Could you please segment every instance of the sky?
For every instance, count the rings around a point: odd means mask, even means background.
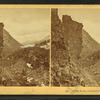
[[[60,18],[61,19],[62,19],[62,15],[67,15],[71,16],[72,19],[78,22],[83,24],[84,25],[83,28],[84,29],[88,32],[93,39],[95,39],[99,44],[100,42],[100,9],[98,8],[99,9],[94,8],[96,9],[92,8],[91,9],[87,8],[59,8],[58,10],[58,14]]]
[[[4,26],[4,29],[9,32],[11,36],[12,36],[18,41],[23,44],[23,43],[31,41],[33,42],[38,41],[50,35],[50,11],[47,7],[47,9],[41,8],[0,8],[0,22],[3,22]]]

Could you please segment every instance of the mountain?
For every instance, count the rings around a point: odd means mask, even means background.
[[[100,50],[100,44],[93,39],[83,28],[82,31],[82,42],[83,40],[82,45],[83,46],[82,51],[80,56],[84,58],[96,51]]]
[[[100,83],[98,83],[99,79],[98,77],[99,77],[97,70],[100,71],[99,65],[100,57],[100,44],[95,41],[83,28],[84,27],[82,23],[77,22],[73,20],[72,19],[69,15],[63,15],[62,18],[62,22],[59,18],[58,13],[58,9],[52,9],[51,12],[51,67],[52,83],[51,81],[52,86],[69,86],[76,87],[74,86],[96,87],[100,86]]]
[[[39,46],[42,48],[44,47],[44,48],[48,47],[50,50],[50,36],[48,36],[43,39],[32,44],[32,42],[28,44],[21,46],[21,48],[26,48],[30,47]]]
[[[46,37],[36,42],[37,41],[27,41],[22,44],[27,45],[33,45],[37,44],[42,43],[43,40],[43,42],[46,41],[50,40],[50,36],[46,36]]]
[[[100,70],[100,44],[95,41],[84,29],[82,32],[83,40],[83,44],[82,42],[83,46],[81,54],[81,58],[83,58],[79,61],[80,65],[82,68],[83,69],[90,75],[88,76],[92,78],[92,81],[88,84],[90,84],[89,86],[91,86],[92,83],[93,84],[94,81],[94,85],[92,86],[98,86],[99,88],[100,84],[99,80],[100,78],[100,72],[99,74]]]
[[[50,40],[50,36],[49,36],[45,37],[45,38],[41,40],[36,42],[35,44],[39,44],[45,42],[49,42]]]
[[[11,53],[19,49],[21,45],[18,41],[16,41],[4,28],[3,31],[3,44],[4,48],[3,46],[2,56],[3,58],[10,54]]]

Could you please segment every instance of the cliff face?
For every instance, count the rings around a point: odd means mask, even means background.
[[[53,85],[57,84],[59,85],[60,83],[59,82],[65,81],[65,78],[67,77],[71,78],[71,75],[69,75],[70,70],[75,70],[75,69],[76,67],[76,71],[79,69],[77,67],[72,66],[72,68],[70,69],[70,67],[68,65],[69,63],[77,60],[80,56],[80,55],[82,48],[82,29],[83,25],[80,23],[73,21],[70,16],[66,15],[63,15],[62,17],[62,21],[59,19],[58,14],[58,10],[56,9],[52,9],[51,14],[51,44],[52,42],[51,47],[51,56],[52,62],[51,60],[52,66],[52,78],[53,82],[52,83]],[[63,80],[63,76],[66,76],[64,79]],[[74,72],[72,73],[77,73],[77,72]],[[57,74],[58,72],[59,74],[59,75]],[[62,70],[63,67],[63,72]],[[65,75],[62,74],[67,74]],[[58,80],[57,78],[58,75]],[[65,69],[65,73],[64,71]]]
[[[73,21],[70,16],[64,15],[63,14],[62,20],[62,24],[63,30],[62,31],[63,33],[64,43],[66,47],[68,53],[71,59],[73,59],[73,60],[78,58],[80,55],[82,48],[82,29],[83,25],[80,23]]]
[[[62,51],[61,54],[63,57],[61,60],[60,57],[58,57],[57,58],[62,62],[62,60],[66,58],[64,58],[64,57],[65,57],[68,59],[70,56],[70,59],[74,60],[78,58],[80,55],[82,48],[82,29],[83,25],[80,23],[73,21],[70,16],[64,15],[63,15],[62,19],[62,23],[61,20],[59,18],[57,12],[59,11],[56,9],[52,9],[51,20],[51,30],[52,34],[51,35],[52,37],[52,59],[55,59],[56,57],[54,57],[53,56],[57,56],[56,55],[60,56],[60,52],[62,48],[63,53]]]
[[[3,49],[3,27],[4,27],[3,23],[0,23],[0,57]]]

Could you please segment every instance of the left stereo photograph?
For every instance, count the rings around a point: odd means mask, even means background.
[[[50,69],[49,71],[50,67],[50,9],[46,8],[47,9],[41,8],[0,8],[0,52],[0,86],[38,86],[40,87],[45,86],[49,86],[49,79],[50,73],[49,75]]]

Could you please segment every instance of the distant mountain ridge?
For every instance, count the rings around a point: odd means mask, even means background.
[[[21,48],[25,48],[37,46],[45,45],[50,42],[50,36],[47,36],[41,40],[36,42],[33,42],[26,44],[25,43],[22,47],[21,45]]]
[[[38,41],[33,41],[35,40],[31,41],[27,41],[21,44],[26,45],[34,45],[39,43],[43,41],[49,40],[50,38],[50,36],[46,36],[46,37]]]

